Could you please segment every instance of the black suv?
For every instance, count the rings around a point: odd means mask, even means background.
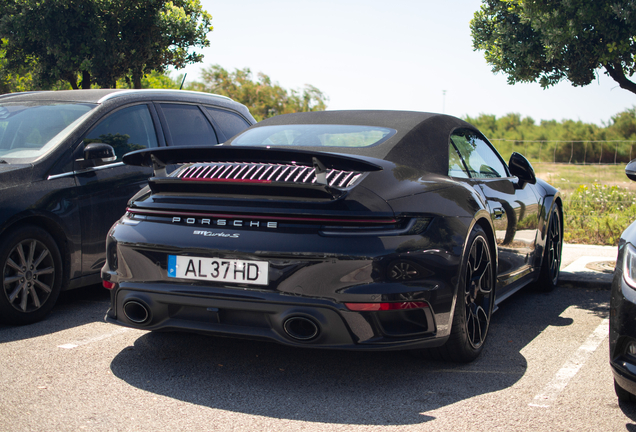
[[[246,107],[225,97],[197,92],[170,90],[125,90],[103,89],[5,94],[0,97],[0,267],[2,271],[2,292],[0,296],[0,321],[9,324],[27,324],[41,319],[52,309],[60,291],[100,282],[100,270],[105,260],[105,240],[109,229],[125,212],[128,199],[146,185],[153,169],[124,165],[120,159],[129,151],[147,148],[188,145],[214,145],[225,141],[255,122]]]

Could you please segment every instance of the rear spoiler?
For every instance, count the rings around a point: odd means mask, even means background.
[[[365,160],[344,155],[293,149],[282,149],[278,148],[217,146],[213,147],[189,146],[139,150],[124,155],[123,162],[128,165],[153,167],[155,176],[148,181],[154,193],[161,191],[178,193],[183,192],[210,191],[207,187],[201,184],[200,178],[184,180],[167,176],[166,166],[176,164],[200,163],[229,164],[254,164],[289,165],[309,168],[315,175],[315,184],[303,184],[261,180],[227,179],[214,179],[216,184],[215,191],[235,195],[257,193],[261,195],[313,198],[328,197],[333,200],[344,196],[345,189],[330,184],[329,175],[333,181],[334,171],[345,171],[359,175],[370,172],[384,170],[381,166]]]
[[[128,153],[123,156],[123,162],[128,165],[154,167],[155,176],[167,176],[165,169],[166,165],[209,161],[220,162],[243,162],[288,164],[292,162],[301,165],[314,166],[318,172],[327,168],[341,170],[348,170],[366,172],[378,171],[383,170],[382,166],[353,157],[320,152],[291,149],[269,148],[246,146],[237,147],[223,146],[204,147],[200,146],[178,146],[139,150]]]

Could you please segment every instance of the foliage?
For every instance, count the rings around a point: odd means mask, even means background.
[[[181,83],[180,76],[175,80],[167,73],[161,73],[156,71],[152,71],[141,79],[141,89],[179,89]],[[128,81],[127,83],[123,77],[117,81],[117,88],[132,88],[133,86],[132,82]]]
[[[499,118],[493,115],[482,114],[474,118],[467,116],[465,120],[479,128],[497,148],[506,160],[513,151],[521,153],[533,161],[542,161],[574,163],[624,163],[636,157],[636,108],[631,108],[612,117],[608,123],[603,126],[570,120],[555,121],[555,120],[536,122],[530,117],[523,117],[519,114],[511,113]]]
[[[123,77],[136,88],[141,88],[141,78],[153,70],[163,72],[168,65],[181,68],[188,64],[202,61],[202,55],[188,50],[192,48],[210,46],[206,36],[211,30],[211,16],[202,9],[199,0],[132,0],[128,1],[102,0],[6,0],[0,4],[0,35],[3,39],[3,48],[6,52],[4,70],[19,74],[26,69],[30,71],[35,86],[46,88],[63,79],[74,88],[90,88],[93,84],[106,88],[114,87],[117,80]]]
[[[16,71],[12,71],[7,68],[6,50],[1,47],[6,43],[6,39],[0,40],[0,94],[14,92],[25,91],[33,87],[33,82],[31,74],[28,71],[26,67]]]
[[[218,65],[213,65],[202,70],[202,82],[194,82],[186,86],[187,89],[209,92],[230,97],[234,100],[247,106],[251,113],[257,121],[280,114],[325,110],[328,99],[320,90],[313,86],[307,84],[302,90],[286,90],[268,76],[259,72],[254,80],[250,68],[237,69],[233,72],[229,72]]]
[[[66,82],[59,81],[50,85],[45,88],[38,86],[34,83],[33,77],[30,71],[36,67],[36,63],[34,59],[30,59],[21,67],[16,70],[12,70],[7,66],[8,62],[6,55],[6,50],[4,46],[7,40],[3,38],[0,42],[0,94],[33,90],[41,90],[46,89],[55,90],[70,89],[71,87]]]
[[[590,84],[596,77],[596,70],[601,68],[626,90],[636,93],[636,84],[628,79],[636,71],[636,3],[632,0],[578,0],[558,1],[536,0],[484,0],[480,10],[475,13],[470,25],[474,50],[484,50],[485,59],[493,66],[493,72],[502,72],[507,75],[509,84],[520,82],[539,82],[544,89],[567,78],[575,87]]]
[[[636,198],[633,193],[626,189],[614,186],[594,184],[590,187],[585,185],[579,186],[575,191],[567,195],[564,202],[565,216],[564,240],[567,242],[593,244],[616,245],[621,234],[636,218]]]

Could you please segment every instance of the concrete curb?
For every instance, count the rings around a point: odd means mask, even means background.
[[[613,278],[613,273],[611,269],[615,263],[618,249],[614,246],[585,245],[571,244],[564,244],[561,269],[559,281],[559,286],[566,286],[576,288],[593,288],[601,290],[610,290]],[[602,270],[597,269],[600,267],[606,267]]]
[[[565,286],[573,288],[583,288],[603,290],[609,290],[612,284],[613,274],[600,274],[597,272],[579,272],[575,273],[567,272],[561,272],[560,274],[558,286]]]

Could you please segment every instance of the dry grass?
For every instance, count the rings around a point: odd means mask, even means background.
[[[636,182],[631,181],[625,176],[624,165],[578,165],[543,163],[534,164],[537,176],[560,189],[564,201],[565,223],[564,236],[565,242],[588,244],[616,245],[621,233],[632,221],[636,220]]]
[[[592,186],[594,184],[599,184],[609,186],[616,186],[636,192],[636,183],[628,179],[625,174],[625,165],[599,165],[597,164],[585,165],[561,164],[557,163],[533,163],[537,177],[542,179],[560,189],[562,193],[567,194],[572,192],[582,185]]]

